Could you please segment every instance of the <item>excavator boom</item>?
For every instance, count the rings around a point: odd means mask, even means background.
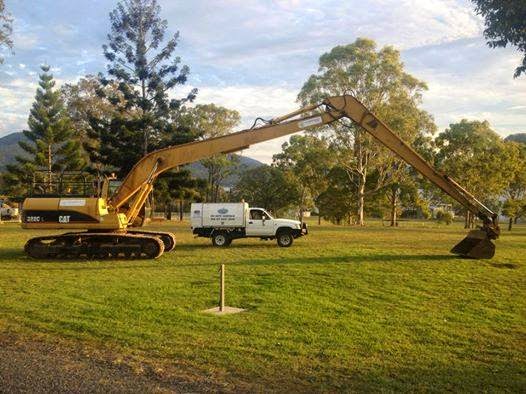
[[[163,248],[155,245],[156,239],[169,251],[175,246],[175,240],[171,234],[127,230],[131,237],[122,236],[122,232],[134,222],[143,207],[157,177],[165,171],[221,153],[229,153],[245,149],[254,144],[284,136],[304,130],[326,125],[344,118],[352,120],[442,190],[482,220],[481,229],[470,232],[467,237],[452,249],[453,253],[472,258],[492,258],[496,248],[491,241],[500,235],[496,215],[451,178],[435,169],[387,126],[354,97],[347,95],[328,98],[316,105],[311,105],[266,122],[261,126],[218,137],[166,148],[145,155],[132,169],[108,202],[104,198],[94,201],[93,210],[99,212],[99,219],[83,206],[85,200],[66,201],[58,200],[39,203],[34,212],[39,215],[42,209],[56,203],[69,209],[75,204],[82,205],[75,209],[84,213],[80,219],[94,222],[81,222],[89,230],[118,232],[118,236],[110,233],[88,234],[70,233],[54,237],[52,242],[47,239],[31,239],[26,246],[27,253],[34,256],[48,256],[80,252],[89,255],[102,244],[110,255],[135,254],[139,256],[160,256]],[[41,221],[41,216],[29,216],[26,212],[25,228],[80,228],[72,220],[75,216],[59,216],[59,223]]]

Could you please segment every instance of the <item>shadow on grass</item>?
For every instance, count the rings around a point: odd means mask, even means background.
[[[367,254],[365,255],[327,256],[321,257],[292,257],[260,259],[243,259],[233,262],[229,261],[224,264],[231,266],[274,266],[307,265],[346,264],[354,264],[371,262],[382,263],[398,263],[417,262],[424,263],[451,261],[459,258],[452,255],[427,255],[425,254],[415,255]],[[103,261],[77,260],[34,260],[27,258],[26,262],[28,267],[20,267],[4,266],[0,262],[0,270],[40,270],[51,271],[56,270],[60,271],[91,270],[97,271],[127,269],[131,268],[146,269],[173,268],[217,267],[221,262],[220,258],[216,261],[210,261],[201,263],[177,264],[177,258],[176,253],[174,255],[175,263],[160,262],[149,260],[148,263],[143,263],[144,260],[131,260],[120,259]],[[51,264],[62,264],[60,263],[69,265],[47,267],[44,265]],[[128,264],[131,262],[137,262],[137,264]],[[92,263],[98,266],[89,265]]]

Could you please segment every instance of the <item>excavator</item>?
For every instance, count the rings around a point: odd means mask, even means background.
[[[27,255],[34,258],[141,258],[156,258],[175,248],[175,237],[173,233],[138,230],[131,225],[138,221],[157,177],[168,170],[218,154],[231,153],[245,149],[254,144],[325,125],[347,118],[363,128],[377,140],[414,168],[423,176],[470,211],[474,215],[480,219],[482,224],[478,229],[470,231],[466,238],[453,247],[451,253],[464,257],[478,259],[493,258],[495,251],[494,241],[499,235],[498,216],[449,176],[440,172],[434,168],[357,99],[349,94],[327,98],[318,104],[307,106],[283,116],[277,117],[249,129],[222,136],[165,148],[149,153],[139,160],[112,194],[109,179],[105,179],[97,195],[84,197],[60,194],[27,197],[23,204],[22,227],[26,229],[57,229],[84,230],[33,238],[27,242],[24,249]]]

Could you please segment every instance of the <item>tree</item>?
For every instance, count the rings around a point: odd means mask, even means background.
[[[449,175],[479,199],[496,209],[498,205],[497,199],[503,192],[509,180],[513,170],[513,165],[508,159],[504,143],[498,134],[491,129],[488,121],[470,121],[463,119],[459,123],[451,124],[448,129],[438,135],[436,142],[438,150],[436,157],[437,167]],[[472,219],[468,211],[466,217],[466,228],[472,225]]]
[[[198,179],[193,179],[187,169],[183,169],[178,171],[172,171],[161,175],[157,183],[154,191],[155,201],[159,202],[165,213],[165,217],[171,221],[171,214],[173,210],[173,201],[178,199],[179,205],[179,219],[183,221],[183,209],[186,201],[204,201],[207,188],[205,181]]]
[[[4,46],[9,49],[12,49],[13,43],[11,38],[12,30],[12,18],[9,13],[5,10],[4,0],[0,0],[0,48]],[[5,60],[0,56],[0,65]]]
[[[356,208],[356,204],[352,197],[355,193],[352,183],[348,183],[349,172],[344,168],[335,165],[329,172],[327,176],[328,187],[316,198],[316,203],[319,208],[319,215],[332,222],[339,225],[346,219],[350,225],[352,221],[352,213]]]
[[[284,171],[289,171],[296,179],[296,183],[299,188],[299,204],[300,221],[303,221],[303,212],[310,207],[309,205],[314,203],[322,192],[327,188],[328,183],[327,176],[331,168],[334,164],[333,155],[329,148],[328,142],[326,138],[321,138],[311,135],[295,135],[282,145],[282,152],[273,156],[273,161],[275,165]]]
[[[508,229],[511,232],[513,223],[526,213],[526,146],[513,142],[505,142],[504,147],[506,157],[511,169],[507,184],[504,191],[504,195],[506,199],[503,206],[503,214],[507,216],[509,220]]]
[[[505,47],[509,44],[515,46],[520,52],[524,53],[522,64],[515,69],[514,77],[516,78],[526,71],[526,2],[519,0],[514,1],[506,0],[472,0],[476,6],[476,12],[485,19],[485,25],[484,36],[488,41],[488,45],[493,48],[498,47]]]
[[[190,130],[180,127],[178,120],[179,112],[183,104],[194,99],[197,92],[194,88],[183,98],[170,98],[168,94],[178,86],[186,83],[190,68],[181,65],[181,59],[173,54],[178,44],[179,32],[175,34],[165,42],[167,31],[167,21],[160,17],[160,7],[155,0],[122,0],[110,14],[111,24],[111,31],[108,37],[108,44],[103,46],[104,54],[109,63],[107,68],[108,77],[100,76],[101,87],[112,85],[117,87],[118,93],[99,89],[98,94],[117,108],[117,114],[110,119],[93,116],[90,121],[90,137],[99,141],[100,150],[92,152],[92,161],[116,167],[120,176],[124,176],[143,155],[153,150],[169,145],[175,145],[193,140],[197,137]]]
[[[382,189],[384,198],[389,202],[389,211],[390,225],[394,227],[398,225],[397,220],[403,203],[422,207],[423,200],[420,198],[418,189],[425,182],[415,170],[408,165],[404,160],[393,154],[388,154],[383,157],[382,162],[373,170],[375,177],[381,179],[384,185]],[[431,116],[427,112],[419,110],[416,106],[410,104],[405,97],[400,98],[394,97],[389,104],[382,109],[382,116],[387,119],[391,126],[404,141],[410,142],[416,151],[429,160],[433,155],[433,143],[431,136],[436,132],[436,127]]]
[[[26,153],[25,157],[16,157],[17,164],[7,166],[8,173],[5,180],[11,190],[15,190],[23,194],[27,193],[27,188],[33,178],[35,171],[42,169],[46,172],[43,180],[49,190],[52,186],[53,173],[58,173],[82,169],[85,163],[83,159],[82,148],[67,116],[60,95],[60,91],[54,89],[55,85],[49,66],[41,66],[43,72],[40,76],[39,87],[36,93],[35,100],[30,111],[28,122],[29,129],[23,132],[27,140],[18,142],[20,146]]]
[[[240,122],[240,116],[237,111],[228,109],[214,104],[199,104],[192,108],[187,109],[182,117],[184,123],[194,130],[201,138],[205,139],[217,137],[230,133]],[[225,178],[231,174],[234,168],[239,161],[238,156],[234,155],[219,154],[201,161],[201,164],[208,170],[208,189],[206,197],[206,201],[218,202],[221,183]]]
[[[320,57],[318,73],[311,76],[303,86],[298,98],[304,105],[319,102],[327,96],[351,94],[357,98],[407,140],[412,143],[418,134],[434,131],[431,116],[418,108],[421,102],[423,91],[427,89],[425,84],[404,71],[404,66],[400,59],[400,53],[392,47],[387,46],[377,51],[374,41],[360,37],[352,44],[336,47]],[[340,166],[348,172],[348,179],[356,181],[358,225],[364,225],[365,196],[383,186],[387,178],[382,172],[376,178],[378,182],[368,192],[367,187],[368,174],[372,168],[383,168],[386,150],[380,147],[367,132],[357,125],[346,120],[340,120],[325,128],[331,131],[333,143]]]
[[[61,89],[61,95],[67,114],[71,121],[73,128],[81,141],[86,153],[86,159],[98,157],[97,154],[101,148],[100,143],[101,141],[95,138],[90,138],[91,122],[93,118],[109,122],[113,119],[121,116],[125,103],[124,98],[115,84],[101,85],[98,78],[92,75],[88,75],[80,79],[77,83],[71,84],[65,84]],[[114,166],[109,166],[104,164],[99,160],[94,160],[93,170],[110,173],[118,169]],[[104,95],[114,97],[113,103],[100,97],[101,90]]]
[[[290,207],[297,201],[299,192],[294,180],[279,168],[271,166],[261,166],[248,170],[243,173],[233,191],[233,200],[237,201],[244,200],[250,203],[250,205],[261,207],[275,213]]]

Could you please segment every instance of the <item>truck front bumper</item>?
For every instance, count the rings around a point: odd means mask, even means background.
[[[293,232],[294,239],[308,234],[308,230],[307,225],[306,223],[303,223],[301,229],[295,229]]]

